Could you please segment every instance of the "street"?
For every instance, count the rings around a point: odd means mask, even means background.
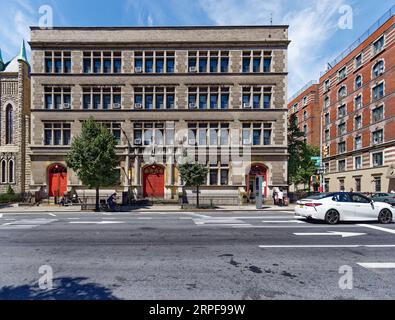
[[[0,299],[214,299],[393,299],[395,295],[395,224],[383,226],[376,223],[348,223],[335,226],[295,219],[292,212],[239,212],[178,213],[174,212],[126,213],[60,213],[0,214]],[[53,271],[53,290],[39,289],[39,280],[44,274],[39,272],[42,266]],[[339,285],[340,277],[349,276],[346,287]]]

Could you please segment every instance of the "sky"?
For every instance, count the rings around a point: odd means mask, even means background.
[[[280,25],[290,25],[289,36],[291,42],[289,49],[289,97],[311,80],[318,80],[321,71],[325,70],[327,63],[332,60],[358,38],[395,4],[395,0],[110,0],[0,0],[0,47],[4,60],[9,60],[18,53],[22,39],[29,40],[29,26],[36,25],[43,21],[44,14],[50,9],[54,26],[169,26],[192,25]]]

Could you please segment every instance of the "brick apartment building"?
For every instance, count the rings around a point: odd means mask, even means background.
[[[0,117],[1,121],[0,132],[0,194],[5,192],[10,185],[15,192],[24,192],[29,189],[28,177],[29,175],[26,170],[26,157],[27,145],[26,140],[29,134],[30,93],[29,67],[26,52],[24,41],[21,46],[20,53],[8,62],[4,62],[0,50]]]
[[[293,115],[295,115],[298,127],[301,131],[305,133],[305,138],[307,143],[320,148],[321,116],[321,112],[319,104],[319,85],[313,81],[312,81],[303,88],[292,97],[290,99],[288,105],[288,114],[289,118]]]
[[[194,152],[210,169],[202,194],[223,202],[237,200],[241,192],[256,191],[256,176],[264,176],[264,194],[270,198],[274,187],[287,188],[287,64],[288,26],[258,26],[253,27],[78,28],[54,28],[48,31],[32,26],[30,46],[32,50],[31,75],[31,125],[26,170],[29,174],[28,187],[30,191],[46,190],[50,197],[63,193],[73,188],[80,192],[88,192],[73,172],[66,167],[65,158],[73,137],[79,134],[83,120],[93,117],[112,131],[118,141],[117,153],[120,159],[118,191],[126,191],[131,188],[136,198],[153,198],[176,199],[181,189],[181,181],[175,163],[156,150],[158,146],[173,154]],[[229,161],[222,158],[225,149],[233,156]],[[245,149],[250,149],[250,157],[246,158],[239,155]],[[144,155],[148,148],[153,156],[148,159]]]
[[[392,7],[366,34],[342,54],[321,77],[319,83],[319,104],[323,110],[323,149],[324,157],[323,161],[326,169],[325,181],[326,191],[351,190],[365,192],[388,192],[395,189],[395,170],[393,170],[395,163],[395,98],[394,94],[395,86],[395,7]]]

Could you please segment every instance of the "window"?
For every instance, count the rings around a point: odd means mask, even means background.
[[[174,145],[174,129],[170,128],[166,130],[164,123],[138,122],[133,123],[134,129],[133,133],[134,139],[134,145],[139,146],[143,145],[146,146],[163,146],[169,143],[169,144]]]
[[[346,78],[347,74],[347,68],[345,67],[343,68],[340,70],[339,69],[338,76],[338,80],[340,81]]]
[[[362,138],[363,137],[359,136],[355,138],[355,150],[359,150],[362,149]]]
[[[381,130],[378,130],[372,133],[372,141],[374,145],[378,144],[383,143],[384,137],[384,133],[383,129],[379,129]]]
[[[355,170],[359,170],[362,169],[362,157],[360,156],[358,156],[354,158],[354,164],[355,164],[354,168]]]
[[[340,172],[344,172],[346,169],[346,160],[339,160],[338,163],[338,171]]]
[[[355,188],[356,192],[361,192],[361,178],[355,178]]]
[[[357,90],[361,88],[362,86],[362,77],[363,76],[359,75],[355,78],[355,90]]]
[[[83,72],[86,73],[122,73],[122,52],[104,51],[84,51],[83,54]]]
[[[308,117],[308,115],[307,111],[304,111],[303,114],[303,120],[306,121]]]
[[[358,55],[355,59],[355,67],[356,69],[362,66],[363,57],[362,53]]]
[[[346,124],[347,123],[343,122],[342,123],[338,125],[338,136],[344,135],[346,132]]]
[[[324,108],[328,108],[330,105],[330,99],[327,95],[324,99]]]
[[[91,109],[98,110],[121,109],[121,87],[83,87],[83,109],[87,110]]]
[[[326,178],[324,183],[325,185],[325,192],[330,192],[330,180],[327,179]]]
[[[329,80],[325,80],[324,85],[324,92],[326,92],[330,90],[330,80],[328,79]]]
[[[11,104],[8,104],[6,108],[6,144],[13,144],[14,141],[13,140],[14,136],[13,135],[14,130],[13,115],[13,108]]]
[[[362,117],[363,116],[359,115],[355,117],[355,129],[357,130],[361,128],[362,126]]]
[[[71,73],[71,52],[67,51],[46,51],[45,54],[45,72],[48,73]]]
[[[303,106],[306,106],[308,101],[308,100],[307,96],[305,96],[302,101],[303,101]]]
[[[383,152],[378,152],[380,153],[374,153],[372,156],[372,161],[373,167],[378,167],[383,166]]]
[[[382,83],[374,87],[373,88],[373,101],[379,100],[380,99],[384,97],[384,83]]]
[[[362,108],[362,95],[357,95],[359,96],[356,96],[354,100],[355,108],[356,109],[358,109]]]
[[[375,108],[372,112],[372,119],[373,123],[379,122],[380,121],[384,119],[384,106],[382,105],[380,106]]]
[[[71,108],[71,87],[53,87],[47,86],[49,87],[44,87],[44,95],[45,109],[50,110],[72,109]]]
[[[338,110],[338,118],[342,118],[346,116],[346,105],[343,105],[339,107]]]
[[[242,107],[246,109],[267,109],[271,108],[272,102],[272,87],[264,87],[258,86],[260,87],[243,87],[242,94],[242,103],[243,103]],[[252,100],[252,105],[251,103]]]
[[[69,123],[55,122],[57,123],[44,123],[44,144],[47,145],[52,145],[56,146],[63,145],[70,145],[71,141],[71,124]]]
[[[242,61],[242,72],[245,73],[263,73],[261,72],[267,73],[271,73],[272,57],[272,51],[244,51]]]
[[[190,123],[188,126],[189,129],[188,134],[188,140],[190,145],[197,145],[204,146],[209,145],[213,146],[224,145],[229,145],[229,138],[230,134],[229,129],[229,123]]]
[[[346,97],[347,93],[347,89],[346,86],[343,86],[339,89],[338,94],[338,99],[340,100]]]
[[[272,145],[272,123],[243,123],[242,140],[242,145],[252,145],[256,146],[265,145]]]
[[[328,129],[326,130],[325,131],[325,141],[329,141],[330,139],[330,130]]]
[[[382,186],[381,188],[382,184],[381,181],[381,177],[375,177],[374,180],[374,186],[375,192],[381,192],[382,190]]]
[[[9,183],[13,183],[15,182],[14,179],[14,161],[12,160],[10,160],[8,164],[8,181]]]
[[[1,183],[3,184],[7,183],[7,162],[6,160],[2,160],[1,163]]]
[[[373,68],[373,78],[376,78],[380,76],[384,73],[384,62],[385,61],[381,60],[375,64]]]
[[[373,43],[373,51],[375,55],[382,51],[384,49],[384,45],[385,41],[384,40],[384,36],[383,36],[377,40],[377,41]]]
[[[229,105],[230,87],[188,87],[188,101],[190,109],[228,109]]]
[[[188,54],[188,72],[211,73],[219,73],[217,72],[225,73],[229,72],[229,51],[189,51]]]
[[[329,125],[330,121],[330,114],[328,113],[326,113],[324,117],[325,124],[326,126]]]
[[[342,154],[346,152],[346,143],[344,142],[342,142],[338,144],[338,154]]]
[[[134,109],[158,110],[167,109],[174,109],[175,95],[175,87],[145,87],[134,87]]]
[[[343,179],[339,179],[339,188],[340,192],[344,192],[345,190],[345,180]],[[342,199],[345,201],[339,201],[342,202],[350,202],[347,196],[347,199]]]
[[[226,164],[221,164],[217,163],[219,164],[212,164],[210,165],[209,174],[209,184],[212,186],[223,185],[229,185],[229,166]]]

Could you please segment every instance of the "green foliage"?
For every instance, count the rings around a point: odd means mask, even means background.
[[[9,186],[8,184],[6,192],[8,195],[14,195],[15,193],[15,192],[10,184]]]
[[[189,162],[190,161],[186,162],[186,163],[178,165],[178,169],[180,173],[181,177],[184,182],[186,187],[195,187],[200,186],[205,184],[207,180],[208,168],[205,166],[197,163]]]
[[[83,184],[91,188],[95,188],[105,186],[114,185],[117,180],[117,172],[116,168],[119,164],[119,160],[115,152],[117,142],[112,133],[106,128],[95,122],[92,117],[83,123],[81,135],[73,139],[70,151],[66,159],[67,166],[76,172]]]
[[[294,178],[296,184],[303,184],[311,186],[310,185],[311,177],[315,175],[316,175],[317,167],[315,166],[315,162],[310,159],[313,157],[319,156],[320,152],[319,148],[309,145],[305,144],[302,149],[302,165],[300,166],[298,171]]]
[[[18,194],[1,194],[0,197],[0,204],[17,203],[22,201],[21,196]]]

